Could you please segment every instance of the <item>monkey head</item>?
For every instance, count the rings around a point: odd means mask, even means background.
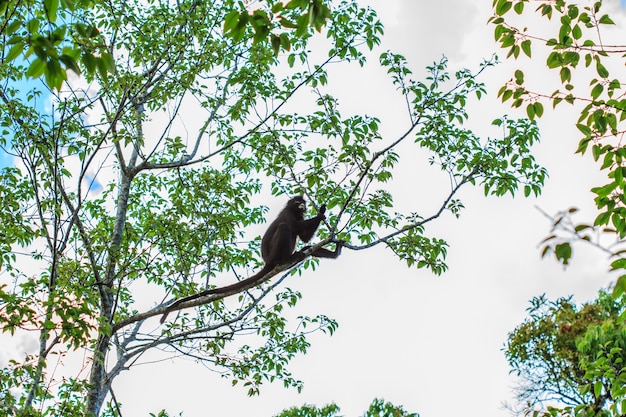
[[[301,196],[295,196],[288,201],[287,206],[289,209],[302,216],[305,214],[306,210],[306,203],[303,197]]]
[[[306,211],[306,203],[303,196],[295,196],[290,199],[287,204],[285,210],[288,210],[296,215],[300,219],[304,218]],[[325,219],[326,204],[323,204],[319,209],[316,218]]]

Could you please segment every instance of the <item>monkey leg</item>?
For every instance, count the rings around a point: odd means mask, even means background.
[[[288,263],[299,262],[305,259],[305,257],[304,250],[306,250],[306,248],[302,249],[293,253],[290,257],[289,261],[285,263]]]
[[[319,248],[312,252],[311,255],[312,256],[320,258],[327,258],[334,259],[338,257],[341,253],[342,247],[342,245],[338,243],[335,250],[333,251],[330,250],[325,248]]]

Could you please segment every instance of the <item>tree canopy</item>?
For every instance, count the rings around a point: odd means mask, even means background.
[[[336,417],[341,409],[335,404],[330,404],[320,408],[314,406],[306,405],[299,407],[295,407],[285,410],[275,417]],[[410,413],[404,410],[402,406],[396,406],[381,399],[374,399],[367,410],[363,415],[363,417],[419,417],[419,415],[414,413]]]
[[[362,251],[383,244],[409,266],[429,269],[438,275],[446,270],[447,242],[427,233],[426,225],[448,213],[458,217],[464,205],[457,194],[461,188],[478,184],[486,195],[539,194],[546,174],[530,152],[540,133],[532,120],[495,117],[495,137],[480,138],[466,127],[468,102],[481,99],[485,91],[479,77],[494,64],[486,60],[475,70],[448,71],[446,58],[429,66],[424,81],[415,78],[402,55],[383,51],[377,63],[386,70],[406,110],[402,123],[383,136],[378,116],[343,113],[328,83],[337,67],[346,66],[353,71],[366,64],[371,49],[379,44],[383,29],[374,11],[349,0],[333,2],[328,11],[318,2],[265,2],[265,24],[255,24],[258,13],[235,1],[115,1],[86,3],[67,31],[45,54],[11,52],[16,44],[11,34],[2,38],[5,59],[0,71],[4,87],[0,92],[1,146],[16,162],[0,172],[3,229],[0,233],[0,329],[11,336],[37,332],[38,351],[25,357],[17,357],[0,371],[2,414],[84,416],[121,415],[114,393],[115,377],[130,370],[147,352],[164,351],[164,355],[193,357],[254,395],[265,381],[279,380],[299,390],[303,384],[287,369],[291,359],[309,348],[307,336],[312,331],[334,332],[338,323],[323,315],[288,320],[287,310],[296,306],[302,294],[279,285],[291,274],[314,268],[318,261],[309,258],[297,265],[282,265],[239,293],[218,292],[184,304],[162,327],[157,319],[174,299],[241,280],[260,268],[259,243],[255,226],[264,222],[269,199],[285,201],[294,194],[303,194],[315,209],[325,203],[329,214],[313,248],[343,240],[347,250]],[[403,211],[394,205],[391,181],[400,179],[399,160],[426,154],[450,187],[442,190],[434,213],[416,207]],[[77,21],[97,30],[97,47],[70,34],[80,30]],[[32,17],[55,25],[50,9],[58,4],[44,1],[44,10]],[[27,2],[8,3],[16,16],[30,16]],[[68,355],[81,364],[79,371],[57,366]],[[70,61],[61,56],[65,46],[78,49],[81,57]],[[24,90],[24,79],[41,75],[47,81]],[[84,75],[75,77],[53,69],[62,64]],[[62,3],[59,15],[74,10]],[[16,26],[21,32],[28,23],[18,19]],[[33,41],[25,34],[19,42]]]
[[[520,67],[499,91],[501,99],[516,108],[525,107],[528,118],[535,119],[543,116],[545,104],[551,104],[553,108],[567,104],[574,106],[579,113],[575,126],[579,132],[578,145],[572,147],[577,153],[590,155],[607,175],[607,182],[592,188],[595,203],[600,212],[593,221],[582,223],[573,220],[577,208],[565,209],[553,217],[552,233],[543,241],[543,255],[551,253],[566,266],[572,256],[572,243],[577,241],[588,242],[611,255],[611,270],[620,273],[611,295],[602,290],[596,300],[577,306],[570,297],[550,302],[544,296],[533,298],[528,318],[509,335],[506,354],[513,371],[522,378],[517,394],[524,415],[563,416],[623,416],[626,412],[626,370],[624,363],[626,336],[624,298],[626,291],[625,259],[623,246],[626,235],[624,181],[624,149],[622,141],[625,130],[626,102],[620,69],[624,64],[623,30],[615,30],[615,22],[610,16],[613,5],[609,2],[494,0],[494,15],[490,20],[494,27],[495,38],[507,52],[507,58],[518,59]],[[554,70],[556,77],[551,78],[541,74],[541,84],[535,73],[526,70],[524,57],[535,59],[544,59],[549,72]]]
[[[572,297],[562,298],[550,302],[545,296],[532,298],[529,317],[509,335],[505,353],[513,372],[521,378],[517,390],[517,397],[523,413],[534,411],[536,415],[617,416],[624,415],[626,402],[626,368],[623,363],[626,356],[626,327],[618,319],[625,309],[625,296],[615,299],[605,291],[601,291],[597,299],[579,306],[572,302]]]

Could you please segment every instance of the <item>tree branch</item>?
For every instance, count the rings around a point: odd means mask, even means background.
[[[353,250],[362,250],[370,248],[382,243],[388,244],[388,240],[394,237],[407,232],[413,229],[417,228],[438,218],[446,209],[453,196],[454,196],[463,185],[471,181],[480,170],[479,167],[476,167],[467,175],[453,188],[448,196],[444,201],[437,212],[429,217],[419,222],[404,226],[403,228],[378,239],[365,245],[353,245],[346,243],[342,245],[346,248]]]
[[[304,260],[277,266],[273,269],[263,276],[251,281],[236,289],[228,289],[219,293],[220,288],[216,288],[214,293],[182,303],[169,312],[181,310],[183,309],[207,304],[247,290],[251,288],[256,287],[284,271],[289,270]],[[156,316],[164,314],[168,310],[168,306],[176,300],[172,300],[143,313],[136,314],[120,321],[112,325],[112,332],[114,333],[131,324]],[[330,239],[326,239],[312,246],[303,252],[306,258],[317,249],[325,245],[334,241]],[[230,287],[226,285],[224,288]]]

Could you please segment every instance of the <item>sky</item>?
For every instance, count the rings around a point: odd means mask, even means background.
[[[428,227],[427,232],[448,241],[448,272],[438,277],[425,270],[409,269],[382,247],[359,253],[346,250],[338,260],[322,260],[316,271],[289,278],[288,285],[304,294],[296,313],[304,315],[326,314],[340,323],[334,336],[312,335],[310,352],[293,361],[290,368],[295,377],[304,381],[303,393],[284,389],[280,383],[263,386],[258,397],[247,397],[245,388],[238,388],[190,359],[140,365],[116,378],[113,388],[124,409],[123,416],[145,416],[162,408],[176,416],[181,410],[184,417],[217,416],[273,416],[288,407],[309,404],[320,406],[335,401],[345,416],[361,416],[373,398],[382,398],[424,417],[445,417],[462,413],[469,416],[497,417],[510,415],[502,403],[513,401],[514,382],[502,351],[508,333],[525,319],[530,298],[546,293],[549,298],[572,295],[577,302],[589,300],[615,278],[607,273],[608,261],[603,253],[577,245],[570,268],[565,269],[552,259],[540,259],[539,242],[550,233],[550,225],[538,208],[551,214],[572,206],[580,207],[579,221],[591,220],[595,213],[590,188],[605,180],[589,156],[574,155],[579,135],[573,127],[577,113],[564,108],[555,113],[548,110],[540,122],[543,142],[535,147],[535,155],[550,173],[542,195],[537,198],[484,198],[481,188],[466,189],[460,193],[466,207],[459,220],[448,214]],[[389,48],[406,56],[416,77],[425,75],[425,66],[447,55],[451,71],[465,67],[473,68],[496,52],[504,56],[493,40],[492,29],[488,24],[491,0],[401,0],[373,1],[368,2],[377,10],[387,30],[379,52]],[[404,130],[401,120],[402,103],[384,72],[371,65],[362,72],[331,73],[343,107],[381,116],[383,134],[393,135]],[[545,74],[545,67],[540,59],[535,62],[505,63],[489,71],[485,79],[491,95],[470,109],[470,125],[478,132],[495,135],[490,120],[505,114],[520,116],[497,100],[496,91],[518,65],[526,65],[528,73]],[[428,169],[407,159],[400,167],[410,180],[393,184],[399,205],[433,209],[441,203],[442,188],[431,180]],[[284,201],[270,202],[269,219],[276,214]]]
[[[42,82],[39,80],[26,79],[28,80],[21,80],[19,85],[18,96],[22,101],[26,102],[26,95],[33,87],[42,85]],[[45,107],[50,101],[50,95],[44,93],[39,97],[35,98],[33,106],[39,111],[43,111],[46,107]],[[14,157],[4,151],[4,149],[0,148],[0,168],[14,165]],[[11,139],[4,137],[6,141]]]
[[[114,386],[117,396],[125,405],[127,415],[145,415],[148,410],[166,409],[176,415],[186,403],[182,416],[273,416],[286,407],[308,404],[321,405],[336,402],[345,416],[361,416],[373,398],[382,398],[424,417],[445,417],[462,413],[470,416],[497,417],[510,415],[502,404],[512,403],[514,382],[502,350],[508,333],[523,321],[531,298],[545,293],[551,299],[572,294],[578,303],[592,299],[615,278],[607,273],[608,261],[603,253],[576,245],[570,268],[565,269],[551,258],[541,259],[539,244],[550,232],[550,223],[539,210],[554,214],[571,206],[580,208],[579,221],[590,221],[595,214],[590,188],[603,182],[603,176],[589,156],[574,155],[579,135],[573,127],[577,113],[564,107],[555,113],[548,110],[540,122],[543,142],[534,148],[538,159],[548,169],[550,177],[540,198],[484,198],[481,189],[465,189],[461,195],[466,207],[459,220],[449,214],[427,228],[428,232],[449,242],[448,272],[438,277],[427,271],[408,268],[382,248],[356,253],[345,250],[339,260],[323,260],[317,270],[289,280],[288,285],[304,294],[297,312],[303,314],[325,314],[339,321],[339,328],[334,336],[314,335],[309,353],[296,359],[290,367],[295,377],[304,381],[303,393],[283,389],[280,383],[263,387],[259,397],[246,397],[244,388],[235,388],[195,362],[180,360],[140,367],[119,377]],[[425,74],[424,67],[446,55],[450,61],[450,70],[473,67],[496,52],[504,56],[493,40],[492,28],[487,25],[492,1],[444,0],[437,1],[397,0],[368,2],[378,11],[387,31],[380,51],[390,48],[405,55],[416,77]],[[393,134],[402,131],[399,101],[383,72],[369,66],[363,72],[333,73],[341,105],[381,116],[383,133]],[[510,76],[517,65],[526,65],[528,74],[545,74],[544,61],[505,63],[489,71],[485,79],[491,95],[470,110],[472,128],[494,136],[490,121],[504,114],[520,116],[496,99],[496,91]],[[440,205],[442,191],[430,181],[427,170],[407,160],[404,167],[412,181],[394,184],[398,204],[425,207]],[[284,202],[276,201],[267,217],[275,215]],[[142,385],[142,381],[163,380],[158,386]]]

